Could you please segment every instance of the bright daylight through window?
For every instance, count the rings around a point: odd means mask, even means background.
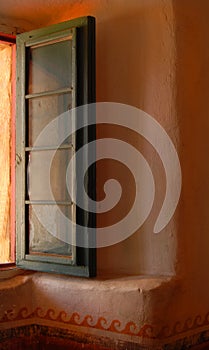
[[[14,86],[13,81],[13,71],[15,62],[14,55],[15,44],[9,42],[7,37],[4,41],[0,39],[0,117],[0,167],[1,171],[0,182],[0,264],[5,264],[14,262],[14,215],[13,208],[11,204],[11,198],[13,194],[13,184],[11,180],[13,176],[13,169],[11,166],[11,161],[13,157],[13,154],[11,150],[12,146],[13,102],[13,90]]]

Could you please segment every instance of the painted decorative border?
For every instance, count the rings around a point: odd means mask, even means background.
[[[109,323],[104,317],[100,317],[95,323],[91,315],[86,315],[82,320],[79,314],[75,312],[70,316],[64,311],[60,311],[56,316],[56,312],[52,309],[48,309],[46,312],[38,306],[33,312],[29,313],[27,308],[24,307],[15,315],[13,310],[7,310],[4,315],[0,321],[0,324],[9,322],[13,322],[25,320],[31,320],[35,318],[44,319],[44,320],[58,322],[63,324],[79,326],[97,329],[105,331],[115,332],[115,333],[141,337],[144,338],[148,338],[152,339],[153,326],[145,324],[140,328],[133,322],[128,322],[124,328],[121,327],[121,322],[115,319]]]
[[[148,339],[168,340],[174,337],[179,336],[192,331],[197,331],[202,328],[204,329],[209,326],[209,311],[203,318],[199,315],[192,319],[187,319],[184,323],[176,322],[172,327],[164,326],[160,330],[150,324],[146,324],[140,327],[134,322],[128,322],[123,328],[120,320],[115,319],[109,322],[103,317],[99,317],[95,322],[94,319],[91,315],[87,315],[82,318],[77,312],[72,313],[72,315],[68,315],[64,310],[57,313],[52,308],[45,311],[38,306],[33,312],[29,312],[27,308],[23,307],[16,315],[13,309],[5,311],[4,316],[0,320],[0,325],[12,322],[16,322],[26,320],[31,320],[31,322],[35,319],[45,320],[53,322],[57,322],[62,324],[86,327],[104,331],[108,331],[120,334]]]
[[[183,334],[189,332],[193,331],[197,331],[198,329],[203,328],[209,326],[209,312],[204,316],[198,315],[194,318],[188,318],[185,322],[181,323],[180,321],[176,322],[172,327],[165,326],[157,333],[156,337],[159,339],[166,339]]]

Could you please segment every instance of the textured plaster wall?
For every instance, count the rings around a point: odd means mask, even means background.
[[[8,336],[10,328],[17,329],[15,339],[23,336],[17,327],[29,325],[37,325],[62,330],[55,333],[64,337],[64,332],[69,331],[73,340],[79,339],[83,344],[87,341],[95,343],[96,339],[100,346],[106,343],[108,349],[141,349],[140,345],[146,344],[148,349],[154,349],[159,343],[163,343],[163,339],[158,339],[158,334],[161,330],[159,308],[166,296],[174,286],[172,282],[169,286],[170,278],[122,278],[110,280],[87,280],[55,275],[36,273],[32,273],[24,276],[17,276],[10,280],[0,283],[0,349],[4,349],[4,341]],[[98,349],[95,345],[91,349]]]
[[[193,0],[189,1],[185,0],[181,1],[173,1],[176,26],[176,53],[177,57],[176,66],[177,102],[176,104],[178,117],[181,143],[181,161],[183,180],[181,210],[178,242],[179,252],[178,259],[184,281],[179,296],[175,295],[170,301],[170,307],[173,314],[173,321],[190,318],[192,322],[199,314],[199,325],[206,323],[209,310],[209,280],[208,276],[209,256],[209,218],[208,214],[209,202],[209,166],[207,162],[209,146],[208,132],[209,128],[209,100],[208,96],[209,86],[209,73],[208,69],[209,55],[209,48],[207,44],[207,40],[209,29],[208,15],[209,11],[209,4],[207,0],[197,1]]]
[[[97,52],[97,101],[108,101],[124,103],[140,108],[150,114],[165,127],[176,145],[178,145],[178,131],[176,127],[175,100],[175,71],[174,67],[175,57],[174,35],[172,6],[170,1],[132,1],[128,3],[121,1],[112,1],[103,12],[102,19],[98,15]],[[119,267],[121,272],[126,273],[171,274],[175,271],[176,227],[176,217],[172,220],[166,229],[158,235],[153,235],[153,226],[159,212],[165,192],[165,180],[161,162],[149,144],[135,135],[119,130],[107,130],[98,128],[98,135],[114,137],[114,133],[139,149],[148,161],[155,177],[156,183],[156,195],[153,209],[146,223],[134,234],[127,240],[119,244],[102,250],[98,252],[98,263],[101,271],[108,271],[117,272]],[[101,173],[104,177],[111,173],[113,165],[109,162],[102,167]],[[129,188],[127,197],[131,197],[133,189],[126,176],[123,183],[124,189]],[[123,204],[126,209],[128,205],[127,198]],[[117,212],[114,212],[113,216],[117,216]]]

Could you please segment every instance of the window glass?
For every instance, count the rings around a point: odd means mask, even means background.
[[[41,44],[28,48],[29,71],[28,82],[28,94],[44,92],[69,87],[71,86],[72,76],[72,41],[70,39],[58,42],[54,42],[46,44]]]
[[[71,158],[73,154],[72,149],[58,149],[57,151],[53,150],[48,150],[28,152],[28,185],[27,183],[28,191],[28,195],[31,201],[38,200],[71,201],[68,189],[66,186],[66,176],[68,168]],[[68,178],[70,182],[71,175],[72,174],[68,173]],[[73,183],[68,183],[70,189]]]
[[[30,231],[29,253],[39,253],[62,255],[72,257],[72,246],[63,241],[65,239],[69,239],[69,234],[67,225],[63,225],[63,220],[61,220],[59,210],[69,219],[73,219],[73,212],[71,204],[67,206],[47,205],[36,205],[35,208],[29,205],[29,225]],[[45,228],[39,221],[36,214],[38,214],[38,218],[42,218],[42,223],[47,221],[47,225]],[[53,232],[53,236],[51,233],[48,232]]]
[[[48,96],[44,96],[32,99],[29,99],[28,104],[28,146],[33,146],[35,141],[41,132],[52,120],[70,109],[72,105],[72,93],[68,94],[64,94]],[[55,128],[53,137],[47,140],[43,140],[44,144],[49,146],[57,143],[59,139],[59,134],[61,125],[59,129]],[[70,125],[70,118],[69,122],[65,124],[67,125],[61,126],[71,130]],[[71,143],[71,139],[70,136],[66,142]],[[39,146],[44,146],[40,142],[39,140]]]

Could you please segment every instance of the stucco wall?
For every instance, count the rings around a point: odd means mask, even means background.
[[[180,213],[178,240],[179,253],[178,260],[179,271],[184,280],[180,295],[173,296],[171,311],[173,320],[185,320],[190,318],[190,325],[195,327],[204,325],[208,329],[209,293],[208,267],[209,263],[209,235],[208,231],[209,223],[208,209],[209,205],[209,168],[207,159],[209,147],[208,131],[209,127],[209,101],[208,97],[209,79],[208,63],[209,59],[209,49],[206,43],[209,29],[208,17],[209,9],[209,2],[204,0],[198,2],[185,0],[181,1],[173,0],[176,31],[176,87],[177,95],[176,104],[181,143],[180,154],[183,179],[181,208]]]
[[[1,23],[19,27],[27,30],[79,16],[90,15],[97,17],[97,100],[125,103],[142,109],[154,117],[166,130],[177,148],[182,166],[183,184],[180,203],[175,215],[167,227],[158,235],[153,235],[153,224],[158,213],[165,190],[165,180],[162,165],[151,147],[142,139],[133,140],[148,160],[155,176],[157,187],[157,195],[151,215],[142,228],[127,240],[117,245],[98,250],[98,267],[99,277],[107,274],[152,275],[175,275],[174,279],[154,284],[149,288],[150,282],[133,286],[134,293],[143,292],[144,298],[140,299],[135,294],[136,310],[142,310],[138,326],[147,322],[156,325],[161,329],[165,328],[158,336],[166,336],[172,340],[197,335],[196,341],[198,342],[198,336],[209,329],[208,315],[209,305],[208,258],[209,254],[208,211],[209,198],[208,187],[209,169],[207,160],[208,140],[208,79],[209,48],[207,41],[209,4],[207,0],[132,0],[128,2],[124,0],[102,1],[37,1],[18,1],[9,14],[4,1],[0,8]],[[39,281],[34,278],[33,289],[38,281],[40,291],[36,289],[36,301],[41,294],[43,303],[50,287],[62,281],[64,292],[68,282],[63,277],[49,278],[42,275]],[[58,291],[49,297],[51,303],[57,312],[65,307]],[[123,315],[121,319],[129,321],[133,320],[137,322],[132,302],[127,296],[130,307]],[[111,303],[105,312],[108,322],[120,316],[121,312],[111,308]],[[100,168],[103,177],[108,177],[114,164],[110,163]],[[98,137],[112,134],[112,130],[98,128]],[[88,314],[94,314],[94,308],[91,301],[85,309]],[[113,288],[119,296],[122,289],[117,282],[113,282]],[[130,139],[135,136],[126,134],[122,136]],[[13,4],[12,0],[7,0],[7,6]],[[97,316],[105,315],[101,309]],[[103,190],[98,186],[98,193]],[[80,283],[85,286],[83,279]]]

